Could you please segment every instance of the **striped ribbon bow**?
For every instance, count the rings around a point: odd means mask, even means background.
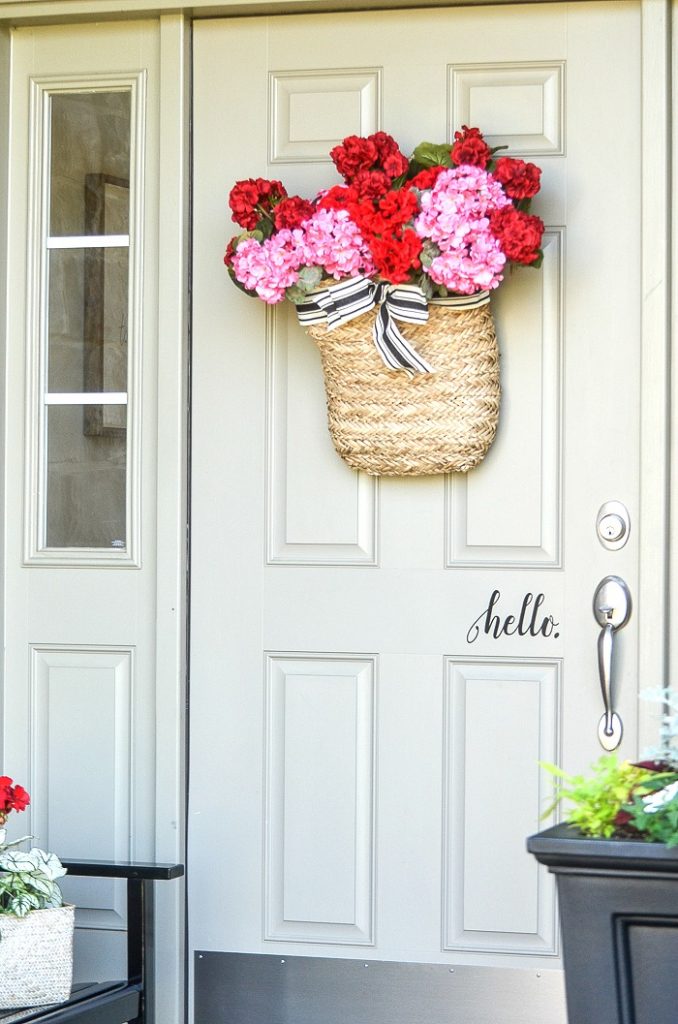
[[[403,369],[410,375],[435,372],[429,363],[421,357],[400,332],[396,320],[411,324],[423,323],[428,320],[428,303],[421,289],[413,285],[392,285],[385,282],[374,282],[368,278],[359,276],[311,293],[304,302],[297,305],[298,320],[304,326],[327,322],[328,330],[335,328],[374,308],[379,307],[373,330],[374,343],[385,365],[393,369]]]

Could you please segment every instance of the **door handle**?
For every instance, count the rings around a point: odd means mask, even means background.
[[[594,595],[593,606],[594,615],[601,629],[598,639],[598,666],[604,709],[598,728],[598,736],[601,746],[608,751],[615,750],[621,742],[623,731],[623,725],[620,717],[614,709],[612,684],[614,639],[617,631],[625,626],[630,617],[632,608],[631,597],[628,587],[624,580],[616,576],[606,576],[599,584]]]

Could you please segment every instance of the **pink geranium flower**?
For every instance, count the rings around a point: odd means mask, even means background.
[[[327,273],[336,279],[353,276],[362,273],[373,274],[374,268],[369,250],[358,228],[345,209],[318,209],[310,219],[305,222],[301,229],[303,237],[300,243],[304,265],[323,267]]]
[[[461,294],[472,294],[480,290],[490,290],[496,288],[503,279],[502,272],[506,262],[506,258],[500,247],[499,243],[490,230],[488,220],[484,218],[478,222],[477,227],[459,235],[456,245],[451,245],[434,258],[427,270],[429,275],[433,281],[445,287],[448,291]]]
[[[264,301],[269,304],[275,304],[284,298],[286,289],[294,284],[298,278],[298,269],[302,264],[303,258],[295,235],[299,229],[292,230],[284,229],[261,243],[252,238],[247,238],[238,245],[232,260],[232,268],[236,278],[248,291],[254,291]]]
[[[421,212],[415,222],[415,228],[419,235],[434,242],[440,252],[426,269],[432,280],[450,291],[462,294],[472,294],[477,291],[496,288],[503,278],[502,273],[506,260],[499,243],[490,229],[489,214],[512,204],[499,183],[485,170],[479,166],[463,165],[440,172],[431,190],[421,195]]]

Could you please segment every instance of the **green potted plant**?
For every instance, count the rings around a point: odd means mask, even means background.
[[[35,848],[25,851],[18,849],[30,836],[7,843],[5,824],[10,813],[23,811],[31,801],[27,791],[7,776],[0,776],[0,1009],[46,1005],[61,1002],[69,998],[72,984],[74,906],[64,904],[57,880],[67,872],[54,854]]]
[[[557,877],[569,1024],[675,1024],[678,1012],[678,841],[678,698],[668,690],[655,694],[664,704],[659,748],[648,753],[648,759],[634,764],[609,754],[598,759],[590,776],[571,776],[552,766],[545,766],[557,779],[556,801],[569,803],[564,822],[528,838],[527,849]]]

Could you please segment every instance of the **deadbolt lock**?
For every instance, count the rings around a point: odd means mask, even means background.
[[[628,511],[622,503],[617,501],[610,501],[602,505],[598,513],[596,524],[597,535],[600,542],[606,549],[615,550],[621,548],[626,544],[630,530],[630,519]]]

